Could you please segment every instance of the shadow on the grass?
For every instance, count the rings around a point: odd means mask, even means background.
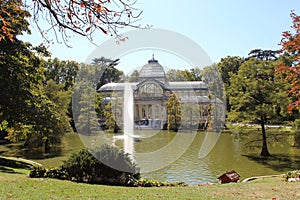
[[[257,155],[243,155],[246,157],[251,160],[270,168],[279,172],[285,172],[296,169],[300,169],[300,156],[292,156],[284,154],[275,154],[273,155],[268,157],[264,157]]]
[[[14,174],[23,174],[19,172],[18,172],[11,168],[0,166],[0,172]]]
[[[17,174],[23,174],[14,170],[15,169],[25,169],[30,170],[32,166],[31,164],[21,161],[12,159],[4,158],[5,157],[0,157],[0,172],[6,173]]]

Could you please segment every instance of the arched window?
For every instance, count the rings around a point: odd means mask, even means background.
[[[139,90],[139,96],[143,98],[160,97],[164,96],[163,95],[163,90],[159,84],[155,83],[146,83],[140,87]]]

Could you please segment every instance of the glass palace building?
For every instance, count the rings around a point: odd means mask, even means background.
[[[201,127],[201,128],[206,127],[209,120],[209,106],[211,102],[209,98],[209,91],[206,84],[202,81],[168,81],[164,68],[154,57],[140,69],[139,74],[137,78],[137,82],[127,83],[108,83],[103,86],[97,91],[104,94],[106,102],[113,101],[117,101],[116,98],[124,96],[125,84],[129,85],[132,91],[133,101],[133,117],[137,128],[142,127],[140,128],[166,129],[168,122],[167,104],[171,94],[175,94],[180,106],[181,114],[181,123]],[[122,116],[118,116],[116,109],[114,112],[119,127],[122,127],[123,120],[121,120]],[[123,99],[122,101],[127,101],[127,99]]]

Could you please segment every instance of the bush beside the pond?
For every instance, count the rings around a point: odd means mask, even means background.
[[[94,151],[93,155],[87,150],[82,150],[78,153],[71,156],[68,160],[64,161],[64,163],[60,168],[67,173],[69,180],[80,182],[94,183],[98,184],[117,185],[131,185],[135,179],[139,179],[140,175],[136,166],[130,158],[128,154],[126,154],[121,150],[116,147],[108,145],[103,145],[102,147]],[[114,166],[122,166],[122,170],[123,169],[127,170],[125,172],[109,167],[104,163],[110,163]],[[101,162],[99,159],[96,158],[101,158]]]
[[[66,180],[68,179],[68,175],[67,172],[61,169],[50,169],[46,171],[45,176],[45,177],[49,178],[53,178],[62,180]]]
[[[170,186],[187,186],[187,184],[183,182],[162,182],[154,180],[142,178],[141,178],[135,182],[134,186],[139,187],[153,187]]]
[[[65,160],[62,166],[58,169],[54,169],[46,170],[40,167],[37,167],[31,170],[30,175],[33,178],[44,177],[75,181],[77,182],[81,182],[97,184],[115,185],[126,186],[134,186],[135,182],[140,178],[139,172],[135,164],[133,163],[128,154],[126,154],[121,150],[116,147],[108,145],[103,145],[102,147],[94,151],[93,155],[86,149],[82,150],[77,153],[73,154],[69,159]],[[124,172],[110,167],[103,163],[107,163],[116,164],[112,166],[122,166],[122,170],[123,169],[127,170]],[[101,161],[96,158],[96,157],[101,158]]]
[[[38,165],[34,165],[36,166],[33,166],[30,172],[29,177],[34,178],[41,178],[45,176],[46,170],[46,169]]]

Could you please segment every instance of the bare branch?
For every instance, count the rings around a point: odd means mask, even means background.
[[[121,37],[118,30],[125,27],[140,28],[147,28],[136,24],[140,19],[142,11],[134,7],[136,5],[136,1],[130,0],[125,1],[121,0],[43,0],[32,0],[33,4],[33,8],[32,13],[34,21],[40,31],[43,38],[49,43],[48,32],[54,32],[57,41],[58,43],[61,38],[65,44],[68,45],[68,38],[72,32],[79,35],[86,37],[89,41],[93,42],[93,36],[99,31],[103,34],[107,34],[114,36]],[[51,27],[44,30],[39,24],[39,18],[45,19]],[[57,34],[60,33],[60,36]]]

